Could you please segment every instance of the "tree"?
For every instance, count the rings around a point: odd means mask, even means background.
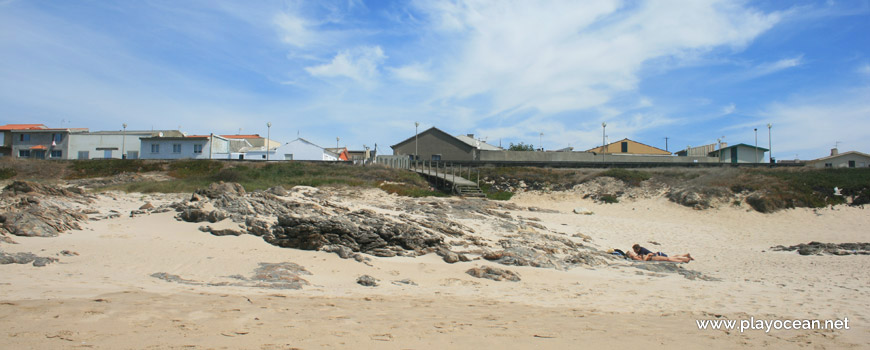
[[[510,143],[509,148],[508,150],[513,151],[533,151],[535,150],[533,145],[531,144],[526,145],[522,142],[517,143],[519,144]]]

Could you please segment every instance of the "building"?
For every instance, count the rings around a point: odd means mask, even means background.
[[[138,159],[140,156],[141,138],[145,138],[159,136],[184,137],[183,132],[176,130],[119,130],[117,131],[101,131],[71,134],[69,138],[67,159]]]
[[[598,154],[626,154],[649,155],[663,155],[670,156],[671,152],[655,147],[651,146],[625,138],[625,139],[587,150],[586,152],[590,152]]]
[[[416,154],[416,159],[421,160],[449,160],[453,161],[474,160],[478,160],[480,151],[500,151],[504,149],[488,144],[484,141],[475,139],[473,134],[453,136],[435,127],[432,127],[424,131],[392,146],[394,155],[408,156],[412,160]]]
[[[759,163],[764,162],[765,154],[769,149],[749,145],[741,143],[736,145],[725,147],[709,153],[710,157],[718,157],[720,163],[729,163],[733,164],[744,163]]]
[[[222,137],[231,140],[244,140],[249,144],[251,149],[265,150],[267,145],[269,149],[273,149],[281,146],[282,143],[262,137],[258,134],[237,134],[235,135],[219,135]]]
[[[9,124],[0,126],[0,157],[5,156],[13,156],[12,148],[13,140],[12,131],[17,130],[33,130],[48,129],[44,124]]]
[[[230,140],[217,135],[169,136],[165,134],[159,134],[156,136],[140,138],[140,153],[139,157],[142,159],[229,159],[231,155],[230,152]]]
[[[717,148],[717,144],[710,144],[701,146],[693,147],[688,147],[687,149],[679,151],[674,153],[674,155],[679,156],[708,156],[710,153],[722,148],[727,147],[727,143],[721,141]]]
[[[339,161],[339,154],[334,153],[309,141],[302,138],[298,138],[268,152],[268,160],[295,160],[318,161]],[[256,151],[250,151],[246,153],[244,159],[253,160],[266,160],[267,156],[267,151],[261,150]]]
[[[342,161],[349,161],[350,157],[348,149],[345,147],[343,148],[324,148],[328,151],[338,155],[338,159]]]
[[[32,129],[25,129],[11,130],[10,133],[12,139],[11,150],[12,156],[20,158],[43,159],[71,159],[69,150],[70,142],[70,135],[75,135],[89,132],[87,128],[58,128],[54,129],[48,128],[34,128]]]
[[[363,150],[349,150],[348,152],[349,160],[356,164],[364,164],[372,162],[376,155],[376,151],[372,150],[367,147]]]
[[[807,161],[807,166],[818,168],[865,168],[870,167],[870,155],[861,152],[851,151],[839,153],[837,148],[833,148],[831,151],[831,155],[829,156]]]

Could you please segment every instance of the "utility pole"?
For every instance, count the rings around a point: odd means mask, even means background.
[[[768,122],[767,126],[769,130],[769,147],[768,151],[769,155],[769,163],[773,164],[774,162],[772,158],[772,149],[771,132],[772,124]]]
[[[271,122],[267,122],[267,137],[265,151],[266,149],[266,160],[268,163],[269,159],[269,151],[271,139],[270,138],[270,134]]]
[[[668,141],[669,137],[666,137],[664,138],[666,142],[666,151],[670,152],[669,151],[668,146]]]
[[[122,150],[121,159],[126,159],[125,147],[125,143],[126,133],[127,123],[123,123],[122,125],[124,130],[122,134]]]
[[[757,132],[757,128],[754,128],[755,134],[755,163],[758,163],[758,155],[757,153],[758,149]]]
[[[606,122],[602,122],[602,125],[601,123],[603,129],[602,134],[602,147],[601,151],[602,155],[602,161],[603,163],[605,159],[606,147],[606,126],[607,126]]]
[[[544,151],[544,149],[542,141],[543,132],[540,132],[539,135],[539,144],[541,151]]]
[[[418,152],[418,132],[419,122],[415,122],[415,147],[414,160],[417,161],[415,160],[419,159]]]

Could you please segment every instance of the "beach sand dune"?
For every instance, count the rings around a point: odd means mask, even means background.
[[[523,193],[511,200],[518,208],[537,207],[539,212],[505,209],[506,215],[532,217],[541,227],[532,231],[570,237],[577,234],[589,236],[588,246],[603,250],[610,248],[628,249],[634,242],[670,254],[690,252],[697,260],[684,266],[717,280],[691,280],[677,274],[641,270],[626,263],[574,268],[566,270],[502,265],[482,259],[448,264],[435,254],[413,257],[374,257],[363,263],[331,253],[275,247],[252,235],[217,237],[199,230],[200,224],[177,221],[171,212],[86,222],[81,231],[70,231],[53,238],[14,237],[19,244],[1,246],[6,253],[27,252],[60,259],[44,268],[18,264],[0,265],[0,348],[248,348],[252,349],[325,348],[550,348],[607,347],[637,344],[653,348],[680,346],[724,348],[756,347],[859,348],[870,346],[870,256],[802,256],[794,252],[770,251],[770,247],[815,241],[836,243],[867,242],[870,217],[864,209],[845,207],[818,210],[798,209],[763,215],[737,206],[700,211],[682,207],[659,197],[607,205],[597,204],[567,193],[547,194]],[[850,319],[850,330],[698,330],[696,319],[747,320],[751,318],[767,320],[804,319]],[[182,197],[113,193],[96,197],[93,207],[100,212],[116,210],[126,214],[148,201],[160,205]],[[346,199],[346,206],[382,212],[400,210],[397,197],[369,189]],[[511,235],[479,217],[453,219],[475,230],[475,234],[494,243]],[[302,284],[300,290],[255,278],[264,266],[293,267],[288,275]],[[517,282],[474,278],[465,272],[470,268],[487,266],[513,271],[522,278]],[[371,276],[378,284],[369,288],[356,282],[363,275]],[[229,229],[238,225],[226,219],[211,226]],[[575,207],[586,207],[593,215],[574,214]],[[425,202],[452,201],[456,199],[420,199]],[[60,255],[65,250],[79,255]]]

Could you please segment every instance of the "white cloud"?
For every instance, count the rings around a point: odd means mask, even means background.
[[[772,144],[775,158],[778,153],[783,159],[792,157],[796,153],[803,159],[812,159],[825,156],[837,141],[842,142],[841,151],[857,150],[863,152],[870,150],[870,140],[866,136],[866,131],[870,129],[870,98],[870,88],[857,89],[823,95],[797,96],[790,100],[769,105],[761,115],[773,124]],[[759,126],[767,123],[763,121],[759,121]]]
[[[723,46],[739,49],[780,20],[777,14],[764,14],[731,2],[715,1],[699,1],[645,4],[630,7],[617,0],[582,1],[558,0],[542,2],[513,1],[460,0],[417,3],[418,7],[428,15],[434,29],[441,32],[444,38],[461,40],[454,45],[460,49],[445,59],[445,77],[440,86],[440,98],[460,101],[476,95],[491,97],[492,106],[481,114],[490,115],[510,111],[534,110],[543,113],[554,113],[600,106],[611,100],[615,95],[636,89],[643,64],[653,58],[692,56]]]
[[[736,110],[736,105],[733,103],[731,103],[723,108],[723,115],[726,115],[734,113]]]
[[[802,59],[803,55],[798,56],[779,60],[775,62],[764,63],[757,66],[752,70],[748,73],[748,78],[753,78],[774,73],[790,68],[797,67],[803,63]]]
[[[394,77],[401,80],[413,82],[421,82],[430,81],[432,78],[426,67],[420,64],[411,64],[398,67],[389,67],[388,70],[392,73]]]
[[[289,12],[281,12],[274,17],[274,23],[280,31],[281,40],[286,43],[301,48],[305,47],[317,41],[318,35],[316,31],[311,29],[312,24],[309,21],[295,13]]]
[[[347,77],[359,82],[367,84],[373,83],[379,74],[378,67],[386,58],[380,46],[374,46],[372,47],[362,47],[350,50],[344,50],[340,52],[334,57],[330,63],[305,68],[306,71],[313,76],[320,77]]]

